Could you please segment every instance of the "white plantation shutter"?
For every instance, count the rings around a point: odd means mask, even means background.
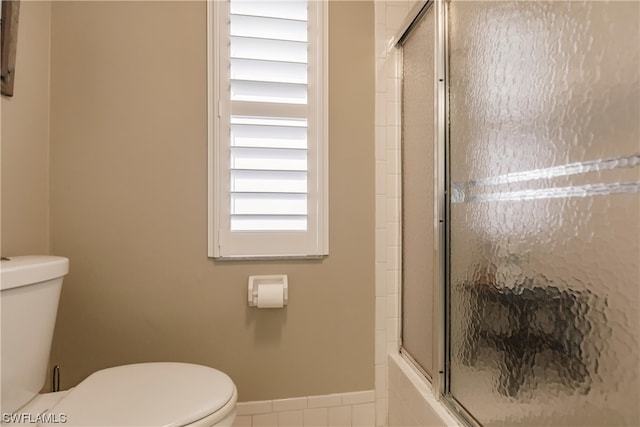
[[[210,257],[320,256],[327,253],[326,194],[326,50],[324,13],[327,5],[319,1],[291,0],[278,1],[233,0],[210,3],[209,27],[212,55],[210,50],[210,111],[213,115],[210,127],[211,152],[210,166]]]

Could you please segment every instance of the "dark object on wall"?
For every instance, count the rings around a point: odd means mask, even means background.
[[[13,96],[13,92],[15,72],[15,65],[17,46],[18,22],[20,4],[18,0],[2,0],[2,12],[1,39],[0,45],[1,47],[1,91],[2,95]]]

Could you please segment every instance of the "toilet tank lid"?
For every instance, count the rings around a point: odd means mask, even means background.
[[[38,256],[30,255],[28,256],[20,256],[10,257],[1,261],[0,272],[0,289],[3,290],[29,285],[54,279],[65,276],[69,270],[69,262],[68,258],[55,256]]]
[[[235,385],[226,374],[210,367],[185,363],[158,362],[124,365],[95,372],[70,391],[50,412],[60,414],[66,414],[66,426],[158,426],[173,427],[187,425],[215,413],[226,406],[230,410],[234,408],[237,395]]]

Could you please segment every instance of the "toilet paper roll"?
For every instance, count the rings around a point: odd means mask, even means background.
[[[284,290],[283,285],[279,284],[266,284],[260,285],[258,287],[257,308],[280,308],[284,306]]]

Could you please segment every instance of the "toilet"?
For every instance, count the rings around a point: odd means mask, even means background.
[[[166,362],[130,364],[101,370],[92,374],[75,387],[65,391],[39,394],[46,381],[49,355],[63,278],[68,272],[69,262],[68,258],[49,256],[20,256],[2,260],[0,274],[2,327],[1,392],[0,411],[3,425],[58,425],[83,427],[96,426],[133,426],[196,427],[231,426],[235,417],[237,390],[232,380],[224,373],[212,368],[195,364]]]

